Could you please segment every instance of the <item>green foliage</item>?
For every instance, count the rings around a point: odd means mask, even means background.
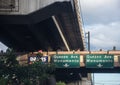
[[[57,85],[67,85],[63,82],[60,81],[55,84]]]
[[[40,61],[36,62],[32,64],[30,64],[26,66],[21,66],[19,65],[17,60],[16,59],[16,55],[14,55],[14,51],[10,49],[8,49],[7,52],[7,56],[4,56],[3,59],[0,59],[0,68],[1,66],[0,73],[0,84],[3,83],[2,85],[6,85],[5,82],[8,82],[12,84],[10,85],[19,85],[21,82],[25,84],[26,85],[38,85],[34,83],[36,83],[36,82],[40,81],[44,80],[43,81],[48,78],[48,77],[52,75],[53,71],[55,70],[55,66],[53,64],[47,63],[43,63]]]
[[[28,79],[24,79],[23,81],[25,85],[33,85],[31,81]]]
[[[28,65],[28,74],[30,75],[27,75],[31,78],[34,78],[35,80],[36,77],[40,79],[45,79],[50,76],[50,75],[54,70],[54,69],[53,65],[49,64],[44,64],[41,62],[35,62],[34,64]]]
[[[7,82],[8,80],[2,77],[0,79],[0,84],[3,85],[7,85]]]
[[[13,51],[10,51],[8,48],[7,52],[7,56],[5,56],[1,59],[3,60],[0,60],[0,67],[3,69],[0,69],[0,76],[1,78],[4,74],[4,76],[8,76],[8,74],[11,78],[12,77],[16,69],[17,64],[18,66],[18,60],[17,62],[16,57],[13,53]]]

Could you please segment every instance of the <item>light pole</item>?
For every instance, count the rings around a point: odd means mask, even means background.
[[[87,39],[88,51],[90,51],[90,32],[89,31],[86,33],[87,37],[86,36]]]

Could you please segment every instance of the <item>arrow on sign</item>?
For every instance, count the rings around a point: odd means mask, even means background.
[[[100,62],[97,66],[100,68],[103,66]]]
[[[63,66],[67,68],[68,66],[69,68],[69,66],[66,62]]]

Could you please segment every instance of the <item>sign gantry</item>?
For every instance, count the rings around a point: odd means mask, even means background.
[[[51,52],[42,52],[43,56],[43,61],[46,60],[50,63],[52,62],[53,63],[56,65],[56,68],[78,68],[82,67],[89,68],[109,68],[120,67],[120,51],[78,51],[80,52],[76,51],[63,51],[57,52],[53,51]],[[39,52],[33,52],[33,54],[37,54]],[[47,60],[45,57],[44,59],[44,56],[48,56]],[[32,56],[33,58],[31,59],[35,60],[36,59]],[[18,60],[22,60],[22,56],[21,59]],[[27,58],[29,57],[25,57]],[[29,59],[25,59],[27,60]]]

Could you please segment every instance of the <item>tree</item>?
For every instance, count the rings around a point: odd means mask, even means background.
[[[67,85],[63,82],[60,81],[55,84],[57,85]]]
[[[7,53],[7,56],[4,56],[3,59],[0,59],[0,68],[1,66],[0,73],[0,81],[4,81],[10,83],[12,85],[19,85],[21,82],[25,84],[26,85],[45,85],[44,82],[45,81],[51,76],[55,69],[55,66],[53,64],[49,63],[43,63],[40,61],[34,62],[36,63],[26,65],[24,66],[20,66],[17,60],[16,59],[17,56],[15,55],[13,50],[9,49],[8,49],[6,53]],[[3,83],[2,85],[4,85]]]
[[[16,72],[17,72],[17,68],[19,66],[18,61],[16,60],[16,55],[14,54],[14,51],[12,49],[7,49],[7,51],[6,51],[6,56],[1,56],[2,59],[0,59],[0,67],[2,68],[0,69],[0,78],[1,78],[1,80],[7,80],[6,82],[11,82],[11,83],[14,83],[16,80],[15,79],[16,79]],[[8,81],[8,80],[10,80]],[[14,84],[13,85],[14,85]]]

